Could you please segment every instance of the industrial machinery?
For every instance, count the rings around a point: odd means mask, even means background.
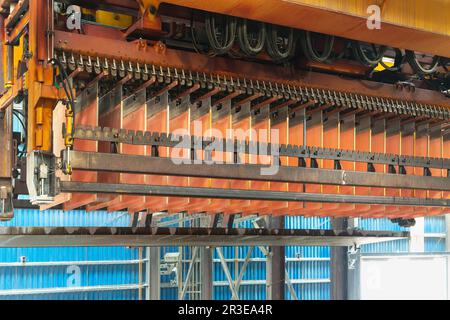
[[[450,62],[450,2],[417,0],[386,1],[375,7],[368,1],[263,0],[196,1],[192,0],[0,0],[3,78],[0,105],[0,180],[1,218],[10,220],[14,204],[27,200],[43,209],[59,206],[67,210],[83,208],[89,211],[97,209],[158,212],[163,211],[233,215],[237,214],[326,216],[337,217],[387,217],[403,225],[410,225],[415,217],[448,213],[450,204],[450,82],[448,69]],[[14,117],[20,127],[13,128]]]

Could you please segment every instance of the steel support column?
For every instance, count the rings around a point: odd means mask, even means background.
[[[146,273],[147,275],[147,283],[148,281],[146,300],[160,300],[160,288],[161,290],[160,281],[160,247],[146,247],[148,261],[146,265],[147,267]]]
[[[348,254],[348,247],[331,247],[331,300],[344,300],[348,299],[348,283],[347,279],[348,261],[347,252]],[[333,230],[346,230],[348,226],[347,218],[336,218],[338,219],[333,219],[331,224]]]
[[[201,271],[202,276],[201,289],[201,300],[213,300],[213,258],[212,260],[213,249],[210,247],[200,247]]]
[[[266,270],[266,299],[271,300],[285,300],[285,246],[270,246],[269,249],[269,254],[267,255]],[[284,216],[278,216],[276,217],[272,216],[268,218],[269,221],[268,226],[271,228],[284,228]]]
[[[12,198],[12,173],[13,159],[12,155],[13,151],[12,134],[12,112],[13,106],[11,105],[0,112],[0,145],[3,149],[3,152],[0,152],[0,220],[8,220],[13,217]]]
[[[446,232],[446,251],[449,252],[450,252],[450,214],[446,214],[445,216]]]
[[[359,248],[353,248],[348,251],[348,255],[347,257],[348,261],[347,276],[347,300],[360,300],[360,281],[361,273],[360,275],[361,254]]]

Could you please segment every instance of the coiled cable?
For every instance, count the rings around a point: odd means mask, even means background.
[[[217,25],[217,21],[218,16],[214,14],[207,14],[205,18],[205,29],[209,44],[211,48],[216,54],[220,55],[228,53],[232,47],[236,38],[237,22],[236,18],[228,16],[223,16],[223,23],[222,27]]]
[[[318,62],[325,62],[330,59],[332,52],[334,44],[335,37],[328,35],[322,35],[324,39],[323,50],[321,53],[315,47],[313,43],[313,37],[320,34],[315,33],[308,31],[303,31],[301,34],[302,39],[301,44],[303,51],[304,55],[310,60]]]
[[[429,66],[427,66],[422,63],[418,60],[415,52],[410,50],[406,50],[406,58],[411,67],[412,67],[413,71],[419,75],[430,75],[436,72],[437,69],[440,63],[440,57],[436,56],[434,56]]]
[[[355,57],[362,65],[372,68],[376,67],[382,60],[387,50],[387,46],[379,46],[377,49],[377,46],[373,44],[368,44],[357,41],[352,42],[352,50]]]
[[[272,59],[276,62],[283,62],[288,60],[292,58],[295,54],[297,38],[292,28],[284,28],[269,24],[266,26],[267,30],[266,35],[266,48],[267,52]],[[283,37],[282,32],[286,33]]]
[[[259,29],[254,33],[249,33],[250,26],[250,22],[246,19],[240,19],[238,23],[238,27],[237,31],[238,37],[238,41],[242,52],[248,56],[255,56],[259,54],[264,48],[266,37],[266,28],[264,23],[259,22],[255,22],[255,26]]]
[[[394,64],[393,66],[389,66],[381,59],[379,63],[385,70],[393,72],[396,72],[401,70],[405,61],[405,56],[401,50],[397,48],[394,48],[395,54],[394,60]]]

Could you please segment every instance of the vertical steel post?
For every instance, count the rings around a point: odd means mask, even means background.
[[[360,276],[361,254],[359,248],[353,248],[348,251],[348,258],[347,281],[347,300],[361,300],[360,287]]]
[[[267,255],[266,268],[266,300],[285,300],[285,246],[274,246],[269,248],[269,254]],[[272,229],[280,229],[284,228],[284,216],[280,216],[274,217],[273,216],[268,218],[268,227]]]
[[[201,286],[201,300],[213,300],[213,260],[212,256],[213,250],[211,247],[202,247],[200,252],[201,264],[201,275],[202,279]]]
[[[445,216],[446,230],[446,252],[450,252],[450,214],[446,214]]]
[[[147,278],[147,283],[146,300],[160,300],[160,287],[161,289],[160,282],[160,247],[146,247],[147,255],[146,272]]]
[[[13,148],[12,131],[13,123],[12,114],[13,106],[11,105],[0,111],[0,146],[4,149],[0,154],[0,220],[9,220],[13,218],[12,197],[12,179],[13,157]]]
[[[348,297],[348,282],[347,278],[348,266],[348,247],[331,247],[331,300],[346,300]],[[332,220],[331,226],[333,230],[344,230],[348,228],[348,223],[346,218],[336,218]]]
[[[421,218],[415,218],[416,222],[414,226],[409,229],[410,233],[409,250],[411,252],[424,252],[425,248],[425,239],[424,235],[425,229],[425,221],[423,217]]]

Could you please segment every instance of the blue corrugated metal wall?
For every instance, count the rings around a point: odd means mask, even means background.
[[[134,248],[114,247],[58,247],[56,248],[0,248],[0,290],[40,289],[51,288],[78,290],[77,286],[103,286],[102,291],[59,293],[47,294],[0,296],[0,298],[23,299],[138,299],[138,289],[113,290],[104,286],[138,284],[138,263],[125,264],[121,261],[134,261],[138,259],[138,249]],[[77,211],[64,212],[60,210],[50,210],[42,212],[35,210],[15,210],[15,218],[8,222],[0,222],[0,226],[90,226],[109,226],[120,227],[129,225],[129,215],[124,213],[89,212]],[[20,261],[21,257],[25,257],[27,263],[50,262],[69,262],[65,265],[27,266],[1,266],[2,263],[16,263]],[[87,261],[108,261],[108,265],[82,265]],[[78,278],[72,283],[74,272]],[[116,260],[118,264],[109,264]]]
[[[425,217],[425,224],[424,228],[425,236],[425,252],[442,252],[446,251],[446,240],[445,236],[446,232],[446,223],[445,216],[434,216],[430,217]]]
[[[87,261],[108,261],[107,265],[80,265],[80,286],[109,286],[118,285],[119,289],[108,288],[103,291],[92,288],[90,292],[75,292],[27,295],[0,296],[0,298],[24,299],[138,299],[139,266],[136,262],[139,258],[138,248],[109,247],[105,248],[83,247],[85,248],[40,248],[0,249],[0,290],[10,290],[48,288],[65,288],[72,273],[67,271],[72,262]],[[297,247],[291,246],[286,248],[287,271],[299,299],[330,299],[330,247]],[[88,213],[81,211],[64,212],[59,210],[52,210],[41,212],[34,210],[16,210],[14,220],[0,223],[1,226],[128,226],[130,217],[127,213],[107,213],[102,211]],[[259,248],[254,248],[248,268],[244,276],[240,291],[240,299],[265,299],[265,271],[266,265],[263,254]],[[445,231],[445,216],[425,218],[425,233],[429,235],[425,240],[425,251],[445,251],[445,238],[441,238]],[[227,282],[216,251],[214,252],[214,298],[221,300],[232,298]],[[285,217],[286,228],[330,229],[330,218]],[[248,247],[224,247],[223,251],[230,273],[234,278],[236,262],[240,268],[248,250]],[[408,252],[408,239],[364,246],[362,252]],[[404,229],[386,219],[359,219],[359,228],[367,230],[385,230],[400,231]],[[161,291],[161,299],[177,299],[178,289],[173,283],[174,275],[161,277],[161,283],[166,284]],[[19,262],[25,256],[28,263],[39,262],[69,262],[65,265],[47,266],[21,266],[1,267],[1,263]],[[166,247],[161,249],[161,259],[168,252],[177,252],[180,247]],[[189,259],[192,250],[184,248],[184,259]],[[243,223],[238,227],[252,227],[249,221]],[[168,217],[161,220],[166,222],[177,217]],[[286,297],[291,298],[290,293],[286,287]],[[118,261],[118,264],[111,264],[111,261]],[[128,284],[132,287],[122,287]]]

